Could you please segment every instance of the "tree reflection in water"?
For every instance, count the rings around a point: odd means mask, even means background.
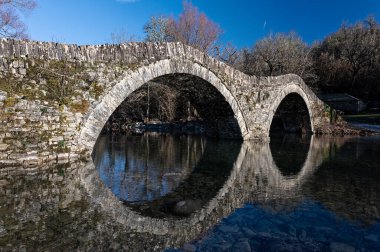
[[[113,193],[127,205],[139,212],[156,217],[164,217],[168,215],[187,215],[200,208],[216,195],[229,176],[241,147],[241,140],[227,140],[207,139],[202,136],[173,135],[159,133],[147,132],[142,135],[112,136],[100,136],[94,151],[94,163],[99,173],[101,179]]]
[[[189,136],[181,135],[177,136],[150,132],[139,135],[104,135],[100,137],[94,150],[94,162],[104,183],[112,190],[115,195],[124,201],[129,202],[133,202],[150,201],[161,197],[172,191],[192,172],[202,156],[206,146],[206,141],[204,137],[198,136]]]

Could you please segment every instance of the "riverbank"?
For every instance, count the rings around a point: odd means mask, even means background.
[[[343,121],[340,122],[333,125],[324,125],[323,127],[319,127],[315,129],[315,134],[318,135],[328,135],[337,136],[342,135],[340,136],[349,135],[356,135],[363,136],[376,135],[380,134],[380,131],[376,131],[372,129],[364,127],[361,127],[361,125],[357,125]]]

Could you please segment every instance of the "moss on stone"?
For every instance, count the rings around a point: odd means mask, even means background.
[[[133,63],[129,63],[121,66],[129,70],[135,71],[136,70],[140,67],[141,67],[141,64],[138,62],[131,62]]]
[[[265,91],[263,93],[262,101],[263,101],[269,98],[270,95],[269,92]]]
[[[72,111],[74,113],[80,113],[85,114],[89,109],[90,105],[89,101],[85,100],[83,100],[79,103],[72,103],[69,105],[70,111]]]
[[[97,100],[98,100],[101,95],[103,94],[104,90],[104,89],[101,85],[100,86],[98,82],[93,82],[90,87],[90,93],[91,97],[92,97]]]
[[[22,84],[20,80],[14,77],[14,75],[9,72],[6,73],[0,77],[0,90],[6,91],[10,96],[15,94],[19,94],[21,92],[22,88]]]
[[[12,107],[17,103],[17,99],[14,97],[7,97],[4,101],[3,103],[5,104],[2,106],[7,107]]]

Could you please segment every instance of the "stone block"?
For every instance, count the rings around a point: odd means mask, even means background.
[[[9,184],[9,182],[7,180],[3,179],[1,180],[0,181],[0,187],[3,187]]]
[[[24,168],[29,168],[36,167],[42,164],[42,161],[39,157],[35,156],[30,156],[28,157],[22,158],[19,160],[22,164]]]
[[[7,92],[3,91],[0,91],[0,102],[2,102],[7,99]]]
[[[8,149],[9,145],[10,144],[6,144],[2,143],[1,145],[0,143],[0,151],[6,151]]]
[[[69,157],[71,161],[78,160],[80,157],[80,155],[76,153],[70,153]]]
[[[61,153],[57,154],[57,160],[68,160],[69,158],[69,153]]]
[[[17,166],[19,163],[18,164],[17,160],[7,159],[5,160],[0,160],[0,167],[4,167]]]
[[[24,156],[22,153],[10,153],[9,155],[9,159],[19,160],[20,159]]]
[[[26,75],[26,69],[24,68],[19,68],[18,72],[20,73],[18,74],[25,75]]]

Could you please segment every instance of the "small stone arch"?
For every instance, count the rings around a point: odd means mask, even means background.
[[[85,122],[80,134],[79,144],[91,151],[92,150],[101,131],[104,125],[115,109],[133,92],[147,82],[153,79],[164,75],[182,73],[196,76],[206,81],[216,88],[223,96],[231,107],[238,124],[243,138],[245,138],[248,133],[248,129],[242,112],[236,99],[232,94],[224,83],[213,72],[201,65],[185,59],[166,59],[158,61],[146,66],[143,66],[134,71],[125,74],[124,78],[119,83],[115,84],[112,88],[95,107],[91,109]]]
[[[310,100],[305,92],[299,85],[293,84],[290,85],[286,85],[284,89],[280,92],[278,94],[273,102],[271,103],[268,116],[266,121],[265,126],[266,135],[269,136],[269,133],[273,119],[274,116],[279,106],[284,99],[290,94],[296,94],[300,96],[303,100],[306,105],[309,114],[311,127],[311,130],[314,134],[314,125],[315,125],[313,112],[311,108]]]

